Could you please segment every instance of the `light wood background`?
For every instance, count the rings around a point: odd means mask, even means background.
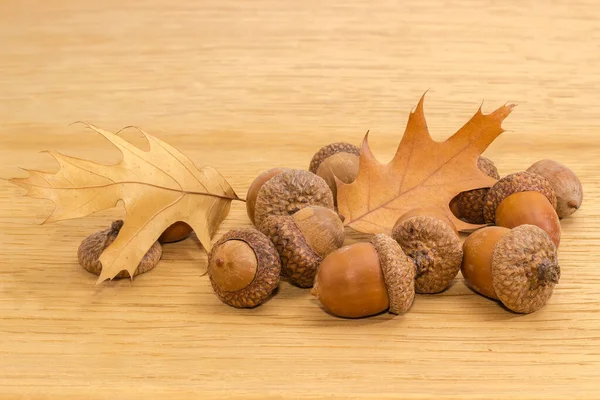
[[[242,196],[257,173],[274,166],[307,167],[314,152],[332,140],[359,143],[368,128],[372,145],[381,160],[391,159],[410,111],[427,88],[426,113],[433,136],[442,140],[462,125],[482,103],[486,113],[507,102],[519,103],[504,125],[507,130],[485,153],[496,161],[502,175],[524,169],[540,158],[552,158],[568,164],[583,180],[585,196],[583,209],[563,222],[563,239],[559,254],[563,277],[547,307],[532,315],[516,315],[467,289],[460,276],[446,293],[434,296],[418,296],[409,314],[393,318],[387,314],[364,320],[339,320],[323,312],[307,292],[283,282],[275,298],[254,310],[237,310],[218,302],[205,275],[206,255],[194,238],[166,247],[159,268],[136,279],[95,286],[95,278],[77,265],[76,250],[83,237],[105,227],[121,213],[114,210],[77,220],[39,226],[53,205],[23,197],[23,190],[0,181],[0,398],[302,398],[598,398],[600,394],[600,215],[598,178],[600,153],[600,15],[597,0],[524,1],[266,0],[140,1],[4,0],[0,4],[0,177],[24,176],[18,167],[53,170],[57,167],[42,150],[49,149],[106,163],[115,162],[119,155],[105,140],[72,122],[82,119],[112,130],[135,124],[185,151],[200,165],[209,164],[220,170]],[[249,226],[243,203],[236,203],[217,236],[232,228]],[[143,146],[139,133],[127,130],[124,137]]]

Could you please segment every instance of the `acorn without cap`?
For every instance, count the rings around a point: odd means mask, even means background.
[[[554,286],[558,283],[560,276],[560,268],[558,264],[556,248],[546,232],[534,225],[521,225],[511,230],[501,227],[486,227],[471,234],[464,243],[464,254],[462,273],[468,285],[476,291],[490,298],[499,300],[510,310],[520,313],[531,313],[543,307],[552,295]]]
[[[529,167],[526,171],[540,175],[547,179],[556,194],[557,200],[556,212],[561,219],[572,214],[580,208],[583,198],[583,190],[581,182],[575,173],[563,164],[555,161],[546,159],[538,161]]]
[[[527,172],[518,172],[504,177],[493,186],[488,193],[484,207],[484,216],[487,222],[508,228],[512,228],[524,224],[536,225],[548,233],[557,247],[560,242],[561,230],[559,218],[555,211],[556,205],[556,197],[552,188],[548,181],[541,176]]]
[[[110,228],[95,233],[84,239],[78,249],[78,261],[85,270],[99,276],[102,269],[99,259],[104,250],[112,244],[117,237],[124,223],[123,220],[117,220],[112,223]],[[144,273],[154,268],[162,257],[162,248],[159,242],[155,242],[143,257],[134,273],[134,276]],[[114,278],[125,278],[130,277],[129,272],[125,270],[117,274]]]
[[[483,214],[483,209],[485,202],[485,198],[490,188],[481,188],[459,193],[460,194],[453,198],[449,206],[456,217],[473,224],[484,224],[485,220]],[[477,165],[480,170],[489,176],[495,179],[500,179],[500,176],[496,167],[492,161],[485,157],[482,156],[478,158]]]
[[[169,226],[161,235],[158,240],[161,244],[177,242],[187,238],[193,230],[188,224],[182,221],[178,221]]]
[[[304,208],[311,205],[322,206],[330,209],[334,209],[333,197],[331,191],[323,179],[308,171],[296,169],[287,169],[274,176],[263,184],[258,193],[255,205],[254,216],[254,220],[256,227],[260,230],[263,222],[270,216],[285,215],[291,215]]]
[[[273,242],[281,258],[283,276],[288,276],[291,282],[300,287],[312,287],[317,269],[322,260],[329,254],[343,245],[344,239],[344,228],[341,220],[337,213],[328,208],[317,206],[309,206],[298,211],[291,216],[283,215],[270,217],[261,225],[261,229]]]
[[[390,237],[384,234],[379,234],[374,236],[370,243],[358,243],[343,247],[329,254],[323,261],[318,270],[312,294],[316,296],[326,311],[334,315],[347,318],[358,318],[378,314],[387,310],[391,313],[396,314],[408,311],[414,299],[414,277],[415,271],[414,264],[402,251],[399,245]]]
[[[254,229],[242,229],[229,231],[215,244],[209,255],[208,272],[213,289],[220,300],[229,305],[239,308],[251,308],[257,306],[265,301],[279,285],[281,267],[279,257],[274,246],[266,236]]]
[[[324,179],[331,190],[333,195],[334,201],[337,205],[337,187],[335,179],[336,178],[343,182],[348,184],[353,182],[358,174],[360,148],[352,144],[341,142],[330,144],[320,149],[313,157],[309,166],[309,171]]]
[[[399,218],[393,229],[392,237],[399,243],[403,251],[414,263],[416,271],[415,282],[415,289],[417,293],[431,294],[441,292],[449,286],[460,270],[463,254],[461,241],[453,224],[446,216],[434,210],[414,210]]]

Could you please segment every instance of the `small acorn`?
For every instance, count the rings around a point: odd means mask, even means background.
[[[518,172],[504,177],[493,186],[488,193],[484,207],[484,215],[487,222],[508,228],[512,228],[524,224],[536,225],[548,233],[557,247],[560,242],[561,231],[560,222],[555,210],[557,202],[554,191],[548,181],[541,176],[527,172]]]
[[[527,172],[538,174],[546,178],[554,190],[557,200],[556,212],[561,219],[572,214],[580,208],[583,198],[583,190],[581,182],[575,173],[570,169],[561,163],[551,160],[539,160],[528,168]]]
[[[343,182],[348,184],[353,182],[358,174],[360,148],[352,144],[341,142],[330,144],[320,149],[313,157],[309,166],[309,171],[324,179],[331,190],[333,195],[334,201],[337,205],[337,187],[335,179],[336,178]]]
[[[392,237],[399,243],[403,251],[414,263],[416,271],[415,280],[415,292],[427,294],[439,293],[449,286],[460,270],[463,254],[461,241],[453,224],[446,216],[434,210],[414,210],[399,218],[393,229]]]
[[[414,264],[402,251],[399,245],[390,237],[384,234],[379,234],[374,236],[370,243],[358,243],[343,247],[329,254],[323,261],[318,270],[314,287],[311,293],[319,300],[326,311],[336,316],[348,318],[359,318],[377,314],[387,310],[393,314],[399,314],[408,311],[414,300],[414,277],[415,271]]]
[[[117,220],[112,223],[110,228],[94,233],[83,240],[78,249],[78,262],[85,270],[99,276],[102,269],[99,259],[104,250],[112,244],[117,237],[124,223],[123,220]],[[154,268],[158,263],[162,255],[162,246],[156,241],[144,256],[134,273],[134,276],[144,273]],[[129,272],[125,270],[115,276],[115,278],[125,278],[130,277]]]
[[[460,194],[453,198],[449,206],[456,217],[473,224],[484,224],[485,220],[483,214],[483,209],[486,196],[489,190],[488,188],[481,188],[459,193]],[[500,176],[496,167],[492,160],[482,156],[478,158],[477,165],[479,169],[487,175],[495,179],[500,179]]]
[[[272,240],[280,256],[282,265],[282,274],[288,277],[292,283],[300,287],[307,288],[313,286],[317,269],[322,260],[329,254],[343,245],[344,239],[344,228],[341,220],[337,213],[328,208],[319,206],[309,206],[298,211],[291,216],[286,215],[272,216],[266,219],[260,229]]]
[[[178,221],[168,227],[161,235],[158,240],[161,244],[177,242],[186,239],[190,234],[193,230],[188,224],[182,221]]]
[[[215,244],[209,255],[208,268],[208,273],[213,289],[221,301],[231,306],[239,308],[251,308],[259,305],[265,301],[279,285],[281,266],[278,254],[274,246],[266,236],[254,229],[243,229],[229,231]]]
[[[486,227],[474,232],[464,241],[464,254],[462,273],[467,284],[475,291],[490,298],[499,300],[510,310],[520,313],[531,313],[543,307],[552,295],[554,286],[558,283],[560,276],[560,268],[558,264],[556,247],[546,232],[534,225],[521,225],[513,229],[498,227]]]
[[[281,215],[292,215],[301,209],[311,205],[322,206],[333,210],[334,206],[333,197],[330,189],[323,179],[308,171],[296,169],[287,169],[272,177],[263,184],[258,193],[255,205],[254,218],[255,225],[260,231],[261,225],[267,217]]]
[[[247,214],[253,224],[255,223],[254,219],[256,200],[258,196],[258,192],[267,181],[278,174],[288,169],[289,168],[278,167],[272,168],[263,172],[255,178],[255,179],[251,184],[248,190],[246,198],[246,204]]]

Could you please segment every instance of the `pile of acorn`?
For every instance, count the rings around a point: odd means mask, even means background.
[[[564,165],[550,160],[537,161],[527,171],[511,174],[501,179],[493,162],[483,156],[478,159],[478,168],[499,181],[491,188],[462,192],[451,201],[450,208],[457,217],[473,224],[496,224],[475,231],[462,243],[455,226],[447,216],[434,209],[415,209],[398,218],[391,235],[375,234],[371,240],[343,247],[345,236],[343,217],[336,212],[336,185],[334,176],[345,183],[354,182],[359,166],[359,147],[345,143],[335,143],[324,147],[314,155],[308,170],[273,168],[262,173],[252,182],[247,195],[247,214],[256,228],[229,231],[216,243],[209,255],[208,273],[215,293],[225,303],[235,307],[255,307],[271,296],[283,276],[300,288],[311,288],[327,312],[341,317],[358,318],[388,311],[395,314],[406,312],[412,304],[415,293],[430,294],[442,292],[450,285],[460,270],[467,284],[478,293],[501,302],[513,312],[529,313],[545,306],[561,276],[556,254],[561,234],[560,219],[574,213],[582,203],[582,186],[576,175]],[[91,235],[81,243],[78,253],[79,262],[88,271],[99,275],[101,268],[99,256],[117,237],[124,222],[115,220],[110,228]],[[191,233],[191,226],[178,221],[168,228],[143,258],[134,275],[148,271],[158,263],[162,254],[161,244],[182,240]],[[130,276],[124,270],[117,278]]]
[[[269,298],[283,276],[300,288],[310,288],[327,312],[341,317],[358,318],[388,311],[395,314],[406,312],[412,304],[416,293],[434,294],[446,290],[461,269],[466,283],[476,292],[500,302],[514,312],[529,313],[545,306],[561,276],[556,254],[561,232],[559,219],[570,215],[580,207],[582,200],[582,185],[574,173],[562,164],[549,160],[538,161],[526,171],[509,175],[501,179],[495,166],[488,158],[480,157],[478,167],[498,182],[493,187],[460,193],[449,206],[457,217],[474,224],[496,224],[475,231],[463,243],[451,220],[436,210],[415,209],[400,217],[393,228],[392,237],[382,234],[374,235],[371,240],[343,247],[345,237],[343,218],[335,211],[336,187],[334,176],[347,184],[355,180],[359,164],[359,148],[348,143],[334,143],[323,148],[313,157],[308,170],[273,168],[262,173],[252,182],[247,195],[247,214],[256,228],[229,231],[215,244],[209,256],[208,273],[215,292],[222,301],[234,307],[255,307]]]

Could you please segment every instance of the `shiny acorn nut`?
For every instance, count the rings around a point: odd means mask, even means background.
[[[326,207],[314,206],[309,206],[298,211],[290,217],[286,215],[269,217],[262,225],[261,229],[273,242],[280,256],[282,265],[282,274],[290,279],[291,283],[304,288],[312,287],[319,264],[329,254],[343,245],[344,239],[344,229],[342,221],[336,212]]]
[[[377,314],[387,310],[393,314],[398,314],[408,311],[414,299],[414,264],[402,251],[399,245],[390,236],[379,234],[374,236],[370,243],[358,243],[343,247],[329,254],[323,261],[318,270],[314,287],[311,293],[316,296],[326,311],[336,316],[348,318],[359,318]]]
[[[488,227],[480,229],[469,236],[464,243],[464,254],[462,273],[468,285],[476,291],[485,296],[499,300],[509,309],[518,313],[531,313],[543,307],[552,295],[554,286],[558,283],[560,276],[560,268],[558,264],[556,248],[547,233],[537,226],[531,225],[521,225],[511,230],[500,227]]]
[[[435,210],[414,210],[400,217],[393,229],[392,236],[400,245],[403,251],[414,263],[416,273],[415,278],[415,289],[417,293],[428,294],[439,293],[448,287],[457,275],[460,268],[463,256],[462,245],[454,225],[446,216]]]
[[[559,220],[555,210],[557,202],[554,191],[548,181],[541,176],[527,172],[518,172],[504,177],[493,186],[488,193],[484,207],[484,214],[486,222],[510,228],[525,224],[530,224],[538,226],[544,230],[550,235],[556,246],[559,246],[561,229]]]
[[[159,238],[159,241],[161,244],[177,242],[187,238],[193,230],[186,222],[178,221],[170,226],[163,232]]]
[[[583,190],[581,182],[575,173],[563,164],[555,161],[546,159],[538,161],[529,167],[526,171],[540,175],[547,179],[550,184],[553,188],[557,198],[557,203],[556,212],[561,219],[572,214],[580,208],[583,198]]]
[[[450,209],[456,217],[472,224],[484,224],[485,220],[483,214],[483,209],[486,196],[489,190],[488,188],[481,188],[459,193],[450,203]],[[486,157],[480,156],[477,162],[478,168],[487,175],[495,179],[500,179],[500,176],[496,167],[492,161]]]
[[[247,214],[253,224],[255,223],[254,218],[256,201],[259,191],[266,182],[273,177],[278,174],[288,169],[288,168],[279,167],[275,168],[272,168],[263,172],[255,178],[255,179],[251,184],[248,190],[246,198],[246,204]]]
[[[254,229],[242,229],[229,231],[215,244],[209,255],[208,272],[212,287],[220,300],[228,305],[239,308],[251,308],[259,305],[265,301],[279,285],[281,266],[278,254],[274,246],[266,236]]]
[[[277,174],[263,184],[259,191],[256,199],[254,217],[255,226],[260,230],[263,222],[270,216],[287,215],[291,215],[304,208],[313,205],[325,207],[330,209],[334,208],[333,196],[330,189],[323,179],[308,171],[296,169],[287,169]]]
[[[83,240],[78,249],[78,261],[85,270],[99,276],[102,269],[99,259],[104,250],[112,244],[117,237],[124,223],[123,220],[117,220],[112,223],[110,228],[94,233]],[[162,255],[162,246],[156,241],[143,257],[134,273],[134,276],[144,273],[154,268],[158,263]],[[130,277],[129,272],[125,270],[115,276],[117,279]]]
[[[330,144],[320,149],[313,157],[309,166],[309,171],[324,179],[332,191],[334,201],[337,205],[337,185],[335,179],[336,178],[343,182],[348,184],[353,182],[358,174],[360,148],[352,144],[341,142]]]

